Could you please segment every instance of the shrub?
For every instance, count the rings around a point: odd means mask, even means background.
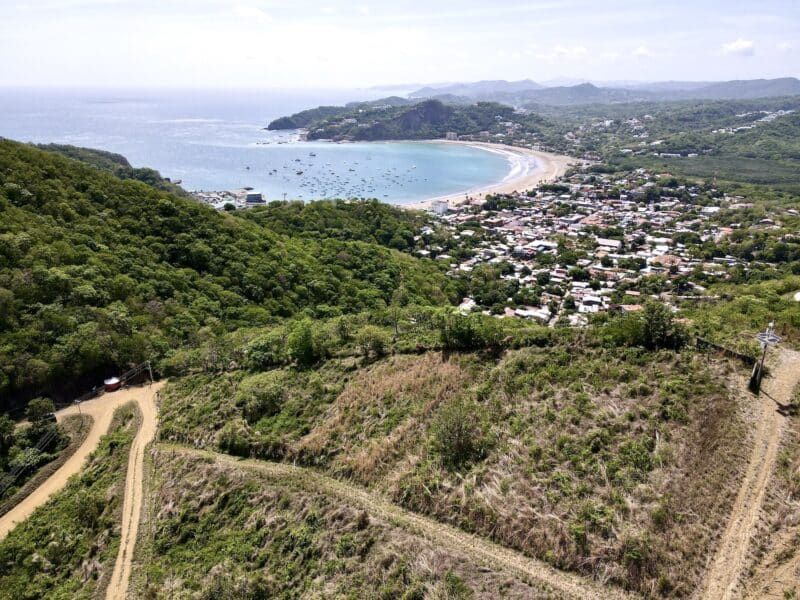
[[[601,338],[609,345],[618,347],[621,346],[641,346],[644,342],[643,322],[639,316],[632,314],[627,314],[610,319],[601,328]]]
[[[265,369],[281,365],[285,363],[287,358],[286,347],[287,341],[285,331],[282,328],[271,331],[254,339],[247,347],[245,351],[245,366],[250,369],[254,370]]]
[[[282,373],[273,371],[259,374],[247,378],[242,381],[237,390],[236,399],[237,406],[243,407],[243,415],[248,423],[253,424],[265,416],[271,416],[279,412],[284,402],[286,385]]]
[[[653,550],[651,540],[645,535],[637,537],[629,537],[623,540],[621,551],[623,564],[627,567],[631,581],[637,583],[647,578],[655,575],[658,565],[658,559]]]
[[[442,463],[449,468],[458,468],[468,463],[481,458],[486,455],[487,443],[483,425],[478,417],[479,411],[478,406],[459,399],[445,406],[438,415],[432,427],[433,431],[433,444],[435,452],[439,454]]]
[[[384,356],[387,352],[387,348],[390,342],[388,334],[383,330],[378,327],[372,325],[368,325],[360,329],[356,337],[357,344],[365,358],[373,357],[378,358]]]
[[[245,457],[249,456],[250,452],[250,444],[249,433],[244,423],[237,421],[230,421],[217,433],[217,446],[222,451],[233,455]]]
[[[478,315],[466,315],[456,314],[443,317],[439,323],[440,340],[444,349],[452,351],[472,351],[500,347],[501,333],[495,320]]]
[[[474,597],[474,592],[464,581],[451,571],[448,571],[445,577],[444,583],[446,598],[456,600],[466,600]]]
[[[675,322],[669,307],[659,302],[651,301],[646,304],[641,314],[627,314],[609,319],[605,324],[601,325],[599,330],[601,339],[606,343],[613,346],[626,346],[633,347],[642,346],[650,350],[665,349],[679,350],[687,341],[687,336],[683,328]]]

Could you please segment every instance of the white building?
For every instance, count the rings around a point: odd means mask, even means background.
[[[449,210],[449,205],[447,201],[443,200],[434,200],[431,205],[431,211],[437,215],[442,216],[446,214]]]

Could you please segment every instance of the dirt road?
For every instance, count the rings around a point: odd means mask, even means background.
[[[30,516],[35,509],[47,502],[50,497],[64,487],[70,477],[80,471],[86,459],[97,447],[101,438],[108,430],[115,409],[130,401],[140,401],[155,394],[159,384],[155,384],[151,387],[147,386],[126,388],[85,402],[80,405],[80,413],[90,415],[93,419],[92,426],[84,442],[66,462],[18,505],[0,518],[0,540],[4,539],[15,525]],[[67,416],[79,413],[79,406],[70,406],[56,413],[59,420]]]
[[[744,597],[750,600],[758,600],[766,598],[774,598],[778,599],[790,597],[785,595],[787,591],[800,591],[800,553],[797,541],[800,537],[800,532],[794,531],[794,535],[786,536],[779,546],[771,553],[766,564],[766,568],[747,584],[748,590]],[[783,561],[783,553],[792,554],[790,559]]]
[[[726,528],[720,541],[717,552],[707,573],[702,598],[716,600],[733,598],[737,591],[740,579],[745,570],[751,539],[760,514],[762,504],[775,464],[785,417],[778,412],[779,404],[789,404],[794,387],[800,380],[800,353],[785,349],[776,351],[777,359],[771,369],[771,375],[763,380],[762,393],[756,399],[743,389],[742,393],[750,395],[747,401],[758,403],[759,415],[753,435],[754,447],[749,463]]]
[[[219,463],[256,470],[273,478],[282,480],[307,491],[324,493],[337,497],[414,534],[422,537],[447,550],[514,573],[524,580],[531,580],[550,588],[556,598],[602,599],[629,598],[636,597],[609,586],[604,586],[578,575],[559,571],[543,562],[528,557],[482,538],[399,507],[384,497],[309,469],[286,464],[240,459],[231,456],[177,446],[161,446],[177,453],[184,453],[213,458]]]
[[[158,420],[155,396],[163,382],[153,384],[148,390],[149,393],[141,395],[138,402],[142,415],[142,424],[132,444],[129,457],[125,487],[122,517],[120,546],[106,595],[107,600],[123,600],[127,595],[134,549],[137,538],[144,492],[144,455],[146,446],[154,439]]]

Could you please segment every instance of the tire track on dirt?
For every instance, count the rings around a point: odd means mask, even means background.
[[[146,447],[154,439],[157,428],[158,415],[155,401],[155,397],[164,382],[160,382],[151,385],[146,394],[142,394],[138,399],[138,405],[142,414],[141,425],[133,441],[129,455],[123,502],[120,545],[111,577],[106,593],[106,600],[124,600],[127,595],[135,546],[137,540],[144,495],[144,456]]]
[[[38,508],[47,502],[52,495],[63,489],[70,477],[81,471],[87,458],[98,447],[101,437],[108,431],[115,409],[132,400],[137,401],[151,392],[145,387],[130,387],[83,402],[80,406],[73,405],[56,412],[57,420],[70,415],[84,414],[91,416],[93,420],[91,427],[84,441],[67,460],[64,464],[16,506],[0,518],[0,540],[4,539],[13,528],[28,517]],[[160,384],[154,384],[152,388],[153,395]]]
[[[713,560],[706,574],[705,583],[701,597],[707,600],[732,599],[737,592],[741,576],[745,572],[751,540],[760,515],[768,484],[774,469],[785,417],[779,412],[777,403],[788,404],[795,386],[800,378],[800,353],[782,348],[777,353],[778,358],[770,376],[764,380],[761,393],[755,400],[758,404],[759,416],[753,436],[754,446],[749,463],[726,527]],[[746,390],[742,390],[748,397],[753,398]]]
[[[532,580],[551,590],[555,597],[605,600],[637,597],[619,589],[603,585],[575,574],[560,571],[543,562],[525,556],[488,540],[399,507],[384,497],[309,469],[288,464],[240,459],[227,455],[173,445],[160,445],[163,449],[180,453],[210,458],[219,463],[255,470],[274,478],[284,481],[306,491],[329,494],[360,507],[379,517],[452,552],[457,553],[514,573],[524,580]]]

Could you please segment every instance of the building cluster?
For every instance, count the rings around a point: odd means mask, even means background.
[[[503,266],[505,279],[515,279],[521,289],[536,289],[538,302],[529,305],[509,300],[500,314],[496,307],[480,306],[474,298],[464,298],[460,311],[484,310],[505,317],[532,319],[552,326],[562,317],[574,325],[586,324],[589,314],[607,311],[639,311],[650,294],[675,303],[677,297],[701,297],[705,289],[692,281],[693,274],[704,273],[704,279],[725,276],[727,267],[737,262],[733,257],[699,258],[695,248],[707,240],[718,241],[731,234],[738,225],[724,227],[715,223],[713,217],[723,208],[747,208],[741,197],[728,197],[719,192],[691,186],[660,187],[657,182],[669,179],[669,175],[654,175],[640,168],[623,179],[577,174],[524,195],[500,197],[504,202],[489,203],[481,199],[447,209],[439,203],[434,208],[438,226],[427,226],[419,234],[425,244],[418,254],[448,263],[451,275],[468,274],[482,265]],[[681,278],[681,292],[654,292],[642,283],[658,274],[668,281]],[[449,250],[442,245],[442,236],[449,236]]]
[[[733,134],[742,131],[753,129],[760,123],[769,123],[780,117],[794,113],[794,110],[788,110],[766,111],[766,110],[743,113],[736,115],[737,118],[751,118],[755,116],[760,117],[749,124],[739,126],[716,129],[711,133],[720,133]]]
[[[242,189],[227,191],[196,191],[192,192],[192,196],[202,203],[219,210],[223,209],[228,205],[232,205],[237,209],[246,208],[267,204],[261,193],[252,191],[249,187]]]

